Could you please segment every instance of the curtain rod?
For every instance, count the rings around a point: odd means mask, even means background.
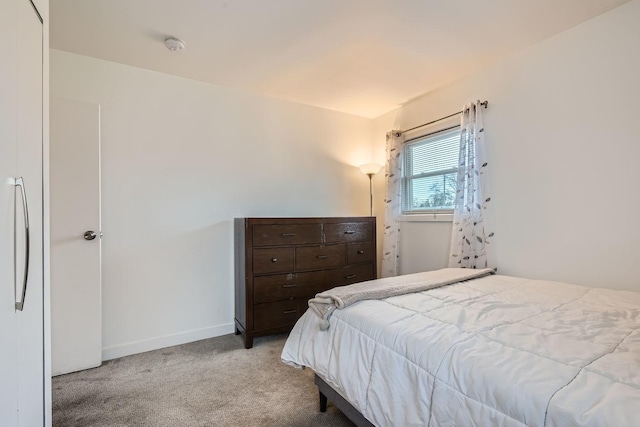
[[[419,128],[433,124],[438,122],[455,116],[463,113],[463,111],[460,111],[449,115],[432,121],[424,124],[422,124],[412,128],[396,132],[396,137],[398,137],[402,134]],[[488,108],[488,101],[484,101],[479,104],[485,107],[485,109]]]

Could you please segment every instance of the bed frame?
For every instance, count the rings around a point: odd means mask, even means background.
[[[358,427],[376,427],[370,422],[364,416],[345,399],[336,391],[322,378],[315,373],[315,383],[317,386],[319,391],[320,407],[320,412],[326,412],[328,399],[350,419]]]

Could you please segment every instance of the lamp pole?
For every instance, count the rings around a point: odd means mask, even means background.
[[[372,177],[376,174],[381,170],[382,166],[378,164],[372,163],[364,164],[359,166],[360,171],[364,174],[368,176],[369,180],[370,204],[370,216],[373,216],[373,202],[372,181]]]
[[[370,216],[373,216],[373,210],[372,212],[373,206],[373,202],[372,183],[372,177],[375,175],[372,173],[367,173],[368,178],[369,176],[370,186]]]

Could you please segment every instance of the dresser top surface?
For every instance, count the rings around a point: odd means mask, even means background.
[[[333,223],[356,222],[375,222],[377,217],[365,216],[358,216],[356,217],[257,217],[235,218],[236,221],[243,221],[258,224],[293,224],[316,223]]]

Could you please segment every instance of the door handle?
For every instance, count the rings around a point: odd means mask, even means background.
[[[28,210],[27,200],[25,187],[23,177],[19,177],[15,179],[15,186],[20,187],[21,191],[23,208],[25,239],[25,250],[24,271],[22,292],[20,301],[15,302],[15,309],[19,311],[23,311],[26,295],[28,280],[30,249],[30,240]]]
[[[87,231],[86,231],[83,236],[85,240],[91,241],[89,240],[94,240],[97,236],[95,232],[91,230]]]

